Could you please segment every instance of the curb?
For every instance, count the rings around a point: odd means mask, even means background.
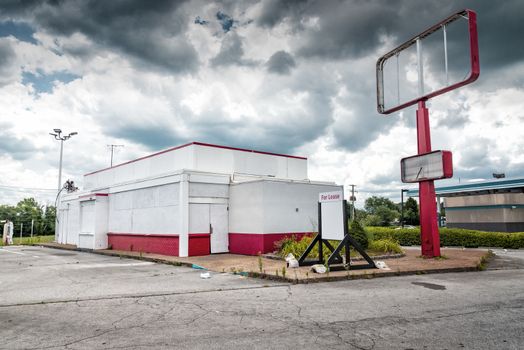
[[[313,278],[299,279],[256,272],[228,272],[228,273],[241,276],[289,283],[294,284],[303,284],[363,279],[368,279],[384,277],[433,274],[440,273],[476,272],[485,270],[481,267],[482,261],[488,262],[484,259],[491,259],[490,251],[481,258],[481,262],[477,266],[461,267],[453,267],[438,269],[415,270],[409,271],[384,271],[380,270],[362,274],[341,276],[329,276]],[[175,261],[170,261],[160,258],[156,258],[144,256],[139,256],[122,253],[117,251],[95,250],[62,246],[42,244],[33,244],[32,245],[61,250],[79,251],[101,255],[118,257],[158,263],[175,266],[182,266],[197,269],[209,270],[206,268],[189,262]]]

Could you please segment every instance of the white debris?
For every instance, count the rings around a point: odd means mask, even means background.
[[[296,259],[292,253],[289,253],[286,257],[285,259],[287,263],[287,267],[290,268],[298,268],[299,266],[298,260],[296,260]]]
[[[327,270],[325,266],[321,264],[317,264],[312,266],[312,271],[316,272],[317,273],[322,274],[327,272]]]
[[[200,278],[204,279],[208,279],[211,278],[211,274],[208,272],[204,272],[200,273]]]
[[[375,264],[376,267],[383,270],[391,270],[384,261],[376,261]]]

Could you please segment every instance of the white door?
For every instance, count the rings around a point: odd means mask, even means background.
[[[228,204],[210,204],[210,223],[211,239],[210,243],[211,245],[211,253],[221,253],[228,252],[229,241],[228,240]]]

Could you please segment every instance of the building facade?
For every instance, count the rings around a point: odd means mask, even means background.
[[[83,191],[61,196],[58,211],[57,242],[76,245],[81,248],[128,250],[179,256],[203,255],[226,252],[251,255],[273,251],[275,242],[287,236],[294,235],[298,236],[317,231],[317,207],[318,193],[339,190],[343,187],[331,183],[309,181],[307,173],[307,158],[264,152],[193,142],[112,167],[85,174]]]

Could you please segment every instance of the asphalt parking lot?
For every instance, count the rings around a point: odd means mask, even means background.
[[[200,279],[200,270],[79,252],[35,247],[0,247],[0,349],[315,349],[520,349],[524,341],[524,251],[499,252],[499,266],[487,271],[383,278],[300,285],[292,285],[217,273],[209,279]]]

